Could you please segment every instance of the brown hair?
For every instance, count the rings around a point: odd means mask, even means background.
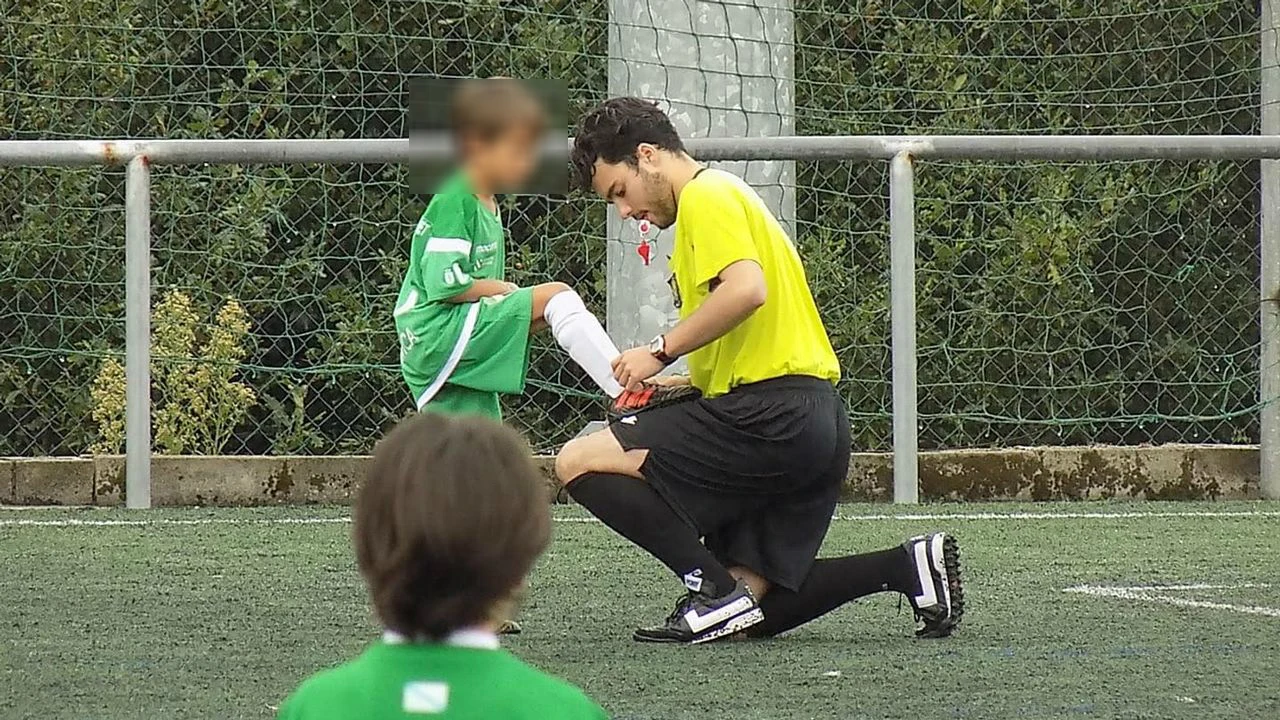
[[[597,159],[609,164],[624,162],[633,167],[639,163],[635,152],[642,142],[673,153],[682,153],[686,151],[684,144],[668,116],[652,101],[635,97],[615,97],[605,101],[582,117],[576,129],[570,161],[581,190],[591,191]]]
[[[405,419],[378,444],[357,501],[353,532],[359,567],[368,585],[377,614],[387,628],[413,638],[439,640],[455,630],[493,620],[496,610],[515,595],[533,564],[549,542],[551,523],[546,487],[532,461],[529,447],[515,432],[492,420],[424,414]]]
[[[538,98],[520,81],[504,77],[465,80],[453,96],[451,117],[455,142],[475,141],[490,142],[509,130],[520,128],[539,136],[546,130],[548,120],[546,109]]]

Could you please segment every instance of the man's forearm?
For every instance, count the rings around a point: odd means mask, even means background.
[[[696,311],[665,334],[666,353],[674,357],[685,355],[710,343],[729,332],[749,317],[763,304],[765,299],[755,287],[742,283],[725,282],[712,292]]]
[[[475,281],[467,290],[447,299],[447,302],[460,303],[473,302],[481,298],[504,294],[511,291],[513,287],[510,283],[494,279],[481,279]]]

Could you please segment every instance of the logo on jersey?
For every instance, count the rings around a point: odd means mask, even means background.
[[[475,245],[472,255],[472,259],[476,270],[482,270],[494,263],[498,246],[495,241],[490,243]]]
[[[416,345],[419,339],[417,335],[410,330],[407,329],[399,334],[400,346],[400,359],[402,364]]]
[[[402,708],[405,713],[416,714],[443,714],[448,707],[449,695],[449,687],[446,683],[435,681],[408,682],[403,688],[402,701]]]
[[[444,271],[443,279],[445,284],[449,286],[465,284],[470,282],[471,278],[460,266],[456,261]]]

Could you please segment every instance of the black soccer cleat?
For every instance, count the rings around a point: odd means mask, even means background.
[[[678,601],[675,608],[662,625],[635,629],[633,636],[634,640],[644,642],[699,644],[734,635],[764,620],[763,613],[744,581],[739,580],[732,592],[722,598],[713,598],[701,592],[690,591]]]
[[[955,538],[945,533],[940,532],[909,539],[903,546],[909,556],[920,585],[920,593],[915,595],[908,594],[916,619],[924,624],[916,632],[916,636],[922,638],[940,638],[950,636],[960,622],[964,612],[964,598],[958,544]]]
[[[615,420],[644,411],[667,406],[701,397],[701,391],[691,385],[661,385],[645,381],[643,389],[636,391],[625,390],[612,403],[609,410],[610,418]]]
[[[516,621],[508,619],[502,621],[497,630],[497,634],[502,635],[514,635],[522,633],[522,626]]]

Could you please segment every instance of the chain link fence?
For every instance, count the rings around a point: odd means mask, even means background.
[[[924,448],[1044,444],[1257,441],[1257,163],[1027,163],[925,162],[917,174],[921,443]],[[607,95],[607,2],[400,2],[285,0],[130,3],[83,0],[75,4],[18,4],[0,32],[0,136],[11,139],[135,137],[403,137],[406,78],[419,75],[550,77],[568,82],[572,117]],[[398,372],[390,317],[411,229],[425,201],[405,194],[405,169],[393,165],[157,168],[153,180],[157,449],[170,453],[365,453],[383,428],[413,407]],[[1250,134],[1258,131],[1256,8],[1223,2],[1110,0],[1077,4],[795,0],[795,125],[798,134],[1075,133]],[[112,452],[117,380],[111,368],[123,352],[123,174],[120,170],[35,168],[0,173],[0,456]],[[886,169],[882,164],[824,161],[797,164],[796,238],[846,374],[842,384],[862,449],[890,448]],[[601,313],[604,305],[605,207],[594,198],[506,197],[514,282],[568,281]],[[535,342],[529,392],[506,400],[506,414],[541,449],[553,449],[603,412],[595,392],[547,337]],[[237,333],[237,306],[249,330]]]

